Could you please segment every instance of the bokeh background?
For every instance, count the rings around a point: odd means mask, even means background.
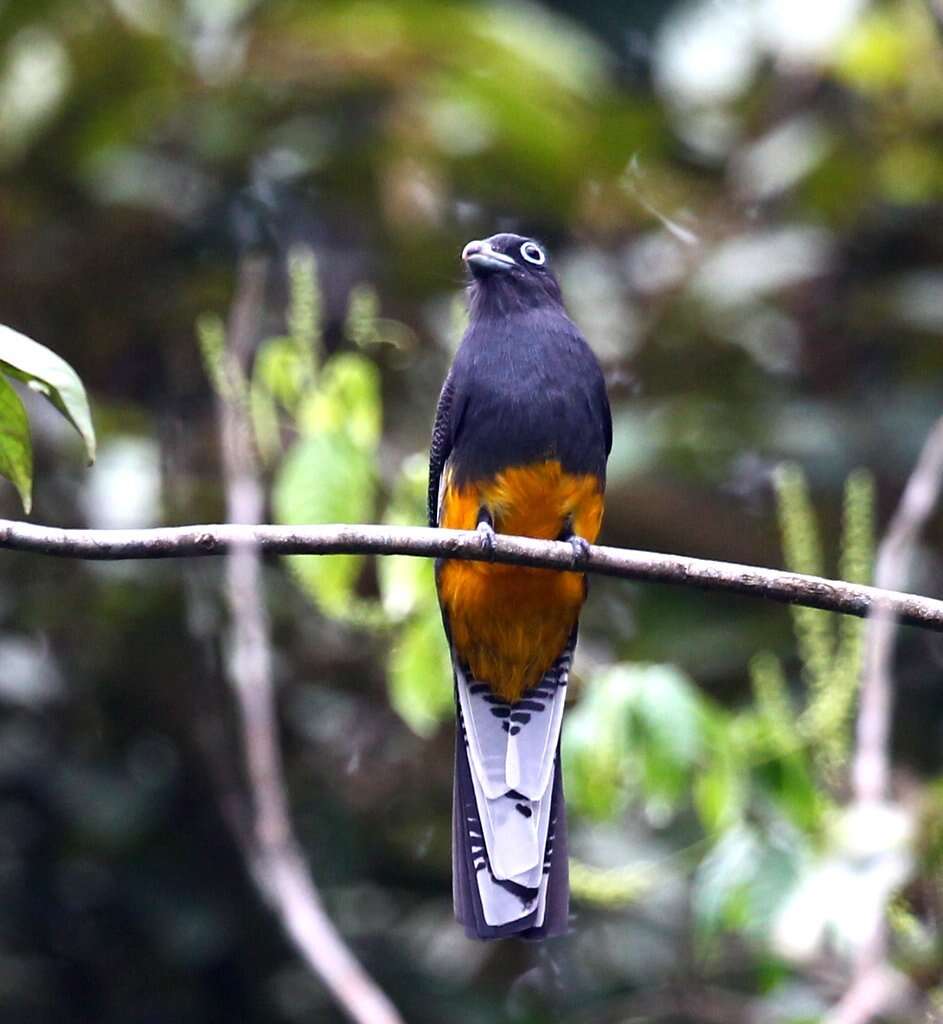
[[[8,0],[0,5],[0,320],[66,356],[89,386],[101,455],[90,470],[69,427],[36,396],[27,395],[38,460],[34,522],[111,528],[221,520],[223,513],[214,395],[197,338],[228,312],[238,261],[251,251],[268,259],[267,294],[252,380],[254,422],[274,521],[422,522],[426,445],[439,386],[462,329],[462,243],[504,229],[537,236],[548,245],[571,310],[606,367],[615,422],[605,543],[868,577],[871,554],[943,404],[943,48],[933,6],[914,1],[700,0],[693,2],[302,2],[298,0]],[[266,562],[280,717],[293,820],[333,920],[409,1022],[816,1021],[843,993],[873,909],[891,905],[890,958],[916,992],[915,1020],[934,1012],[941,980],[943,647],[935,636],[903,629],[895,669],[894,800],[863,815],[848,803],[860,631],[830,616],[682,588],[593,580],[564,736],[576,892],[572,937],[545,947],[471,944],[450,918],[451,690],[426,562]],[[18,1024],[269,1024],[344,1019],[292,951],[250,883],[220,809],[219,776],[238,773],[219,561],[87,564],[5,552],[0,560],[0,1019]],[[913,566],[912,590],[941,594],[940,530],[932,520]],[[12,486],[1,485],[0,515],[22,517]]]

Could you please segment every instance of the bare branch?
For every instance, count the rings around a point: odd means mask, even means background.
[[[478,532],[428,528],[337,524],[300,527],[227,524],[160,528],[144,530],[66,530],[0,519],[0,548],[91,560],[115,560],[222,555],[241,544],[251,544],[267,554],[392,554],[495,562],[561,570],[580,571],[639,581],[666,583],[739,594],[864,617],[883,604],[902,623],[943,632],[943,601],[835,580],[762,567],[612,547],[592,546],[587,557],[575,563],[573,547],[569,543],[503,535],[496,536],[493,553],[484,552]]]
[[[878,602],[869,618],[865,639],[865,649],[852,776],[853,803],[863,807],[888,800],[890,787],[890,732],[893,709],[892,663],[898,620],[892,608]],[[943,479],[943,419],[938,420],[928,437],[878,550],[874,582],[881,588],[896,588],[906,585],[917,540],[938,500]],[[854,968],[852,984],[826,1018],[827,1024],[864,1024],[913,995],[907,978],[887,963],[888,943],[887,926],[882,908],[861,947]]]
[[[255,883],[280,920],[290,940],[311,969],[319,975],[347,1015],[358,1024],[403,1024],[398,1012],[357,961],[328,918],[291,826],[278,735],[272,668],[270,630],[264,602],[260,552],[250,530],[228,547],[226,594],[232,621],[232,647],[229,672],[238,705],[253,813],[252,829],[235,832]],[[264,493],[257,474],[251,430],[238,387],[231,388],[232,397],[218,399],[227,517],[238,523],[256,523],[264,512]],[[231,383],[244,378],[264,293],[266,263],[258,258],[244,260],[240,265],[238,285],[228,325],[224,372]]]
[[[888,790],[889,768],[888,741],[892,708],[893,689],[891,677],[891,664],[896,633],[897,618],[893,608],[878,604],[868,624],[865,642],[864,666],[852,777],[855,799],[862,802],[885,800]],[[878,551],[874,583],[880,588],[894,590],[906,585],[916,542],[938,500],[943,474],[943,418],[930,433]]]

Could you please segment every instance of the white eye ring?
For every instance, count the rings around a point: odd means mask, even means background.
[[[529,241],[522,244],[520,248],[520,253],[525,260],[537,266],[542,266],[546,261],[546,257],[544,251],[534,242]]]

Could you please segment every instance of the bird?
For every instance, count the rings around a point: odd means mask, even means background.
[[[604,377],[596,356],[568,314],[545,247],[534,239],[504,232],[466,244],[461,256],[468,273],[468,326],[441,389],[433,425],[429,464],[428,513],[430,526],[478,531],[483,554],[494,550],[496,533],[570,542],[575,571],[560,571],[476,561],[437,560],[436,587],[452,664],[456,709],[456,730],[452,820],[453,900],[456,919],[472,939],[551,938],[569,932],[569,885],[566,818],[560,755],[561,722],[580,613],[588,592],[585,573],[579,571],[599,533],[603,515],[607,460],[612,446],[612,421]]]

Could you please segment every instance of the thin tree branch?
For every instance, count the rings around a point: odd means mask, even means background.
[[[252,828],[235,832],[255,883],[280,920],[292,943],[311,969],[319,975],[347,1015],[358,1024],[403,1024],[391,1002],[362,968],[328,918],[293,831],[288,807],[279,740],[273,680],[269,622],[264,602],[261,557],[251,530],[246,530],[228,547],[226,592],[232,623],[229,674],[237,701],[253,814]],[[264,493],[258,478],[251,430],[239,387],[232,386],[229,398],[218,397],[223,470],[228,518],[238,523],[257,523],[264,511]],[[238,284],[229,320],[223,370],[231,384],[245,377],[264,294],[266,263],[260,258],[248,258],[240,264]]]
[[[855,799],[863,803],[885,800],[888,792],[889,768],[888,741],[892,708],[893,691],[891,668],[897,622],[894,608],[878,603],[867,626],[862,683],[852,777]],[[875,585],[881,589],[895,590],[907,584],[913,554],[918,538],[938,500],[943,476],[943,418],[929,434],[878,551],[875,570]]]
[[[159,528],[143,530],[67,530],[0,519],[0,548],[64,557],[97,560],[141,559],[222,555],[241,544],[250,544],[266,554],[391,554],[495,562],[551,569],[580,571],[639,581],[666,583],[756,597],[864,617],[883,604],[902,623],[943,632],[943,601],[906,593],[762,567],[612,547],[592,546],[587,557],[576,562],[573,547],[567,543],[498,534],[492,552],[483,551],[480,534],[474,531],[369,525],[286,526],[225,524]]]
[[[852,775],[853,804],[870,807],[888,800],[890,793],[890,735],[894,696],[892,668],[898,621],[893,609],[879,602],[868,619]],[[906,585],[918,539],[938,501],[943,480],[943,417],[930,432],[877,553],[874,582],[881,588],[895,589]],[[883,907],[859,951],[850,987],[826,1018],[827,1024],[865,1024],[914,994],[907,978],[889,965],[887,927]]]

